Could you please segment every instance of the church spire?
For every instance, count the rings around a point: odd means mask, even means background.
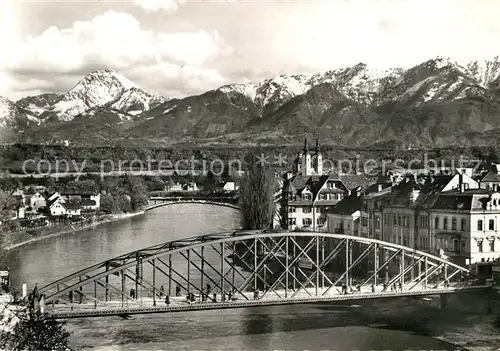
[[[307,140],[307,136],[304,140],[304,152],[307,153],[308,149]]]
[[[319,149],[319,140],[320,139],[316,138],[316,148],[315,149],[318,154],[320,150]]]

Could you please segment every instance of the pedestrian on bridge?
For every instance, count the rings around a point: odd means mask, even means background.
[[[165,300],[166,305],[170,305],[170,300],[169,295],[166,295]]]
[[[176,287],[176,295],[177,297],[181,296],[181,288],[178,284]]]
[[[208,282],[206,285],[206,288],[207,296],[210,294],[211,290],[211,286]]]
[[[347,285],[345,284],[343,284],[342,287],[342,294],[346,295],[348,293],[347,289]]]
[[[375,285],[373,284],[372,283],[371,288],[372,293],[375,293]]]
[[[213,302],[217,302],[217,295],[214,291],[213,296]]]
[[[162,284],[159,290],[160,290],[160,297],[163,297],[164,293],[164,287]]]

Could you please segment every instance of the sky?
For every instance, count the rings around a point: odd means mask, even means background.
[[[346,0],[310,1],[247,0],[217,1],[183,0],[78,1],[0,0],[0,95],[15,101],[22,97],[47,92],[66,92],[88,73],[95,70],[109,68],[114,69],[148,91],[170,97],[179,97],[201,93],[225,84],[257,81],[283,74],[312,73],[350,66],[363,62],[372,68],[410,67],[437,56],[445,56],[460,61],[491,59],[500,54],[500,0]]]

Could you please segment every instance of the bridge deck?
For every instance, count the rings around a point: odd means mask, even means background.
[[[330,289],[325,296],[320,296],[327,290],[319,288],[316,296],[316,288],[308,288],[307,292],[303,290],[299,292],[293,297],[294,291],[288,290],[286,296],[284,290],[276,290],[276,293],[269,292],[263,296],[261,291],[258,300],[253,300],[253,292],[245,292],[247,299],[240,297],[231,301],[220,301],[221,295],[217,296],[217,302],[201,302],[198,294],[195,302],[186,302],[186,296],[178,297],[170,297],[170,304],[166,305],[164,299],[157,298],[155,307],[153,297],[144,297],[135,301],[126,301],[123,307],[121,301],[100,302],[97,307],[92,303],[77,304],[75,310],[69,306],[57,304],[50,311],[53,316],[58,319],[71,318],[127,315],[153,313],[163,313],[202,310],[253,307],[257,306],[280,305],[303,303],[359,300],[432,295],[453,293],[459,291],[479,290],[491,287],[487,285],[470,285],[462,283],[452,284],[446,288],[442,286],[428,286],[426,290],[419,286],[411,290],[406,290],[411,286],[403,286],[403,291],[382,291],[382,286],[376,287],[375,292],[371,292],[371,287],[363,287],[360,292],[352,292],[344,295],[338,289]]]

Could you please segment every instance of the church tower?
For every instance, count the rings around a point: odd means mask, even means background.
[[[306,137],[304,144],[304,146],[302,158],[302,175],[304,176],[308,176],[312,175],[311,155],[308,149],[307,141]]]
[[[320,151],[319,145],[319,141],[320,140],[316,139],[315,158],[315,171],[317,175],[322,175],[323,173],[323,164],[322,155]]]

